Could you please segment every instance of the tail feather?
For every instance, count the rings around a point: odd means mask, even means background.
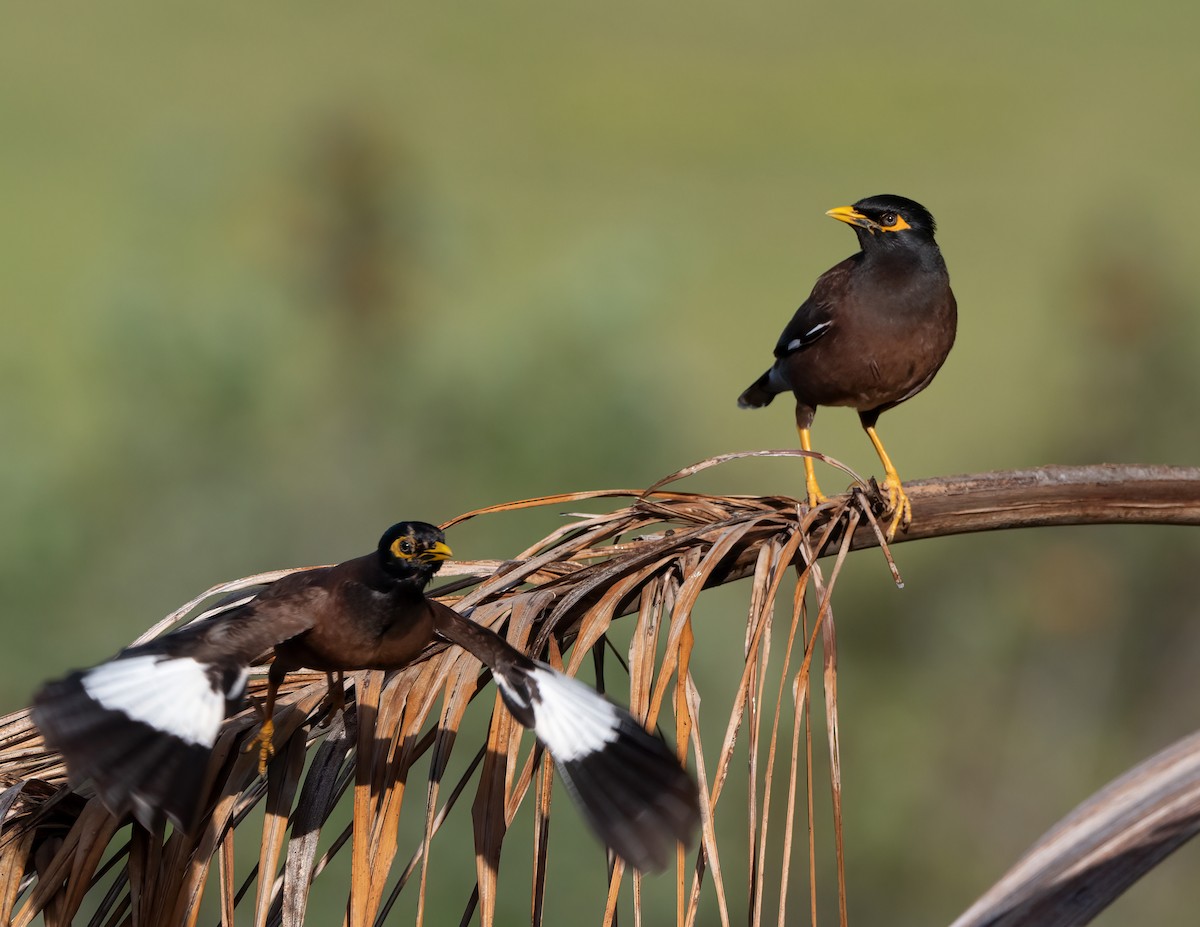
[[[772,388],[771,379],[772,370],[767,370],[738,397],[738,407],[743,408],[761,408],[770,404],[779,391]]]

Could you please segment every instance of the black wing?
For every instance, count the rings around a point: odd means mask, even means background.
[[[317,584],[329,571],[327,567],[289,574],[268,587],[247,603],[181,629],[132,650],[137,651],[149,650],[175,656],[189,656],[215,667],[244,667],[269,649],[312,628],[316,617],[326,605],[330,594],[327,588]]]
[[[818,278],[810,295],[798,309],[780,336],[774,352],[776,358],[782,358],[808,347],[830,332],[836,323],[836,317],[833,309],[848,285],[850,273],[861,259],[861,254],[857,254],[836,265]]]
[[[532,729],[553,758],[572,798],[601,840],[636,869],[661,870],[668,864],[678,842],[689,843],[700,819],[698,789],[666,744],[620,707],[589,686],[517,651],[499,636],[430,599],[438,634],[469,651],[490,668],[507,707],[520,724]]]
[[[91,779],[105,805],[118,817],[130,810],[149,829],[167,816],[185,830],[192,824],[204,785],[209,753],[227,714],[243,693],[249,663],[268,648],[308,629],[327,593],[311,584],[321,570],[289,575],[250,600],[143,645],[127,648],[105,663],[45,684],[34,697],[33,718],[49,746],[64,755],[72,783]]]

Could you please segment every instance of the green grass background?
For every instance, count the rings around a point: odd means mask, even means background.
[[[1198,461],[1200,77],[1195,6],[1179,2],[1116,3],[594,4],[560,1],[498,4],[220,5],[7,5],[0,45],[0,557],[0,708],[19,708],[42,677],[104,658],[157,618],[214,582],[264,569],[356,556],[397,518],[436,520],[504,499],[603,486],[638,487],[712,453],[793,444],[789,403],[755,414],[738,412],[733,399],[766,365],[777,334],[818,273],[853,250],[851,235],[821,213],[879,191],[913,196],[934,211],[960,306],[959,344],[929,392],[883,419],[881,433],[905,478],[1052,463]],[[855,923],[924,924],[949,921],[1045,827],[1101,783],[1196,726],[1198,534],[1186,529],[1093,528],[933,541],[896,550],[908,587],[896,592],[874,554],[852,557],[837,598],[851,915]],[[1194,911],[1196,851],[1179,853],[1096,923],[1182,923]],[[701,686],[728,687],[744,590],[706,605],[696,670]],[[510,555],[558,523],[548,514],[469,523],[450,539],[466,558]],[[734,465],[694,481],[695,487],[740,493],[802,491],[799,467],[780,461]],[[816,420],[815,446],[868,474],[878,468],[853,414],[826,409]],[[599,891],[597,855],[587,846],[556,882],[560,914]],[[467,862],[436,871],[455,899],[471,887]],[[504,908],[511,923],[526,919],[520,878]]]

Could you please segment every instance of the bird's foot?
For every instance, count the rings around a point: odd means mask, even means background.
[[[272,719],[265,719],[257,735],[243,748],[243,752],[248,753],[258,749],[258,772],[261,776],[266,773],[268,762],[276,755],[273,743],[274,727]]]
[[[887,475],[880,489],[887,499],[887,507],[884,514],[891,515],[891,521],[886,532],[886,538],[889,543],[893,540],[898,529],[907,530],[911,522],[912,514],[912,508],[908,497],[903,489],[898,475],[893,471]]]
[[[807,500],[809,508],[814,508],[828,501],[827,498],[821,491],[812,468],[811,460],[806,459],[806,490]]]
[[[810,432],[807,427],[799,426],[798,431],[802,450],[806,455],[803,459],[805,474],[807,501],[809,508],[813,509],[827,501],[826,497],[820,490],[816,477],[813,459],[811,455],[812,451]]]

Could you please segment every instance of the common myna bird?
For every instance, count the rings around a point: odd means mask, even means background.
[[[825,213],[852,226],[862,250],[826,271],[785,328],[775,348],[775,364],[738,397],[739,407],[756,408],[768,405],[776,394],[791,391],[796,399],[796,421],[802,450],[811,451],[810,429],[818,406],[849,406],[855,409],[884,467],[885,478],[881,488],[886,493],[891,519],[886,536],[891,540],[899,527],[908,528],[912,508],[898,475],[874,427],[880,415],[925,389],[943,364],[955,340],[957,311],[946,266],[934,236],[937,225],[929,211],[915,201],[895,195],[876,195]],[[825,501],[816,480],[812,460],[805,457],[807,499],[811,506]]]
[[[169,818],[186,831],[197,815],[209,752],[227,715],[242,701],[250,661],[273,647],[261,732],[250,748],[260,750],[260,773],[273,753],[272,713],[277,689],[288,672],[303,667],[328,673],[334,705],[340,704],[342,672],[402,669],[437,638],[465,648],[491,670],[507,708],[521,725],[531,728],[553,758],[569,791],[602,841],[637,869],[662,869],[678,842],[688,842],[699,819],[697,788],[670,750],[625,711],[587,685],[519,652],[498,636],[424,595],[425,587],[451,552],[440,529],[422,522],[402,522],[384,533],[375,552],[334,566],[289,574],[246,602],[153,641],[121,651],[109,661],[46,684],[34,698],[33,718],[49,746],[63,754],[73,783],[90,778],[105,805],[118,816],[130,811],[148,829]]]

